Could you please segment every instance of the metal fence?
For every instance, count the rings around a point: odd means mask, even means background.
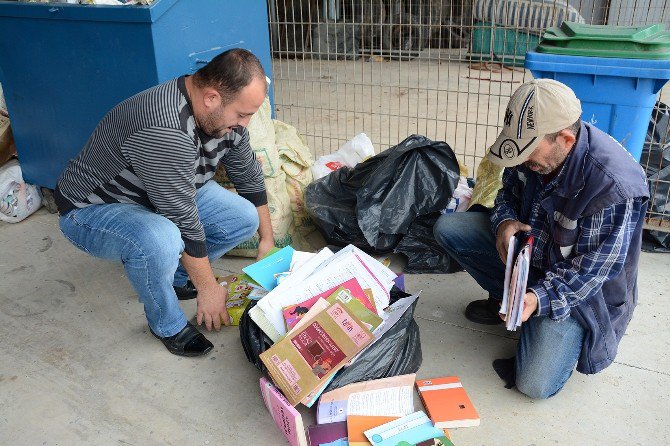
[[[358,133],[364,132],[371,138],[377,152],[396,144],[411,134],[422,134],[448,143],[472,177],[487,148],[496,138],[509,97],[520,84],[532,77],[523,67],[525,53],[536,45],[543,31],[566,20],[609,25],[641,25],[670,22],[670,7],[668,0],[527,0],[268,0],[273,67],[275,110],[277,118],[294,126],[304,135],[315,156],[331,153]],[[670,230],[670,212],[657,205],[648,215],[648,226]],[[664,157],[647,158],[645,168],[661,169]],[[652,179],[652,187],[665,192],[667,202],[668,181]]]

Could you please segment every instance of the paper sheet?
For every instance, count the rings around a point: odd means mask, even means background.
[[[530,265],[530,257],[532,252],[533,242],[533,237],[529,236],[527,240],[523,242],[520,250],[516,253],[519,243],[518,238],[513,236],[510,240],[505,277],[503,299],[500,310],[500,313],[504,315],[504,319],[507,330],[514,331],[522,324],[522,319],[524,300],[529,273]]]
[[[340,421],[346,421],[347,417],[347,405],[348,397],[354,393],[362,392],[393,387],[413,386],[416,379],[416,373],[389,377],[375,380],[353,383],[337,389],[324,393],[319,400],[316,419],[318,424],[330,423]]]
[[[279,334],[282,335],[286,332],[281,308],[294,304],[299,303],[309,298],[329,290],[352,278],[356,278],[362,288],[367,288],[371,289],[376,308],[379,310],[387,307],[389,302],[389,293],[387,289],[363,264],[361,259],[351,251],[343,255],[336,261],[330,263],[305,279],[299,286],[285,287],[286,282],[302,271],[302,268],[287,278],[271,292],[259,301],[258,306],[260,306],[268,320]]]
[[[362,392],[354,393],[349,396],[347,403],[347,415],[401,416],[410,415],[414,411],[413,396],[413,386],[397,387],[380,389]]]

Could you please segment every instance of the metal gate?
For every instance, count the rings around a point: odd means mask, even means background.
[[[520,84],[532,77],[523,67],[525,53],[536,45],[544,29],[567,20],[610,25],[643,25],[670,21],[670,6],[666,0],[471,0],[268,0],[273,68],[276,118],[296,127],[305,137],[315,156],[331,153],[358,133],[364,132],[371,138],[377,152],[396,144],[413,133],[449,143],[472,177],[487,148],[496,138],[509,97]],[[670,228],[670,210],[651,203],[647,224],[656,229]],[[667,203],[668,180],[652,179],[652,188],[664,192]],[[649,157],[644,167],[662,169],[663,165],[649,166],[670,157],[666,151],[665,157]],[[670,88],[666,88],[660,99],[670,96]],[[660,194],[651,194],[658,200]]]

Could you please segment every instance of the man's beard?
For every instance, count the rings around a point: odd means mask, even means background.
[[[202,131],[207,135],[213,138],[218,139],[223,138],[227,134],[229,130],[228,126],[221,127],[217,127],[216,122],[219,121],[223,113],[223,111],[219,109],[204,116],[197,120],[198,125],[201,131]]]

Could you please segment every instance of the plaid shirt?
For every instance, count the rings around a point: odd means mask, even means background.
[[[585,217],[578,221],[579,236],[576,243],[569,252],[562,253],[564,258],[553,263],[550,256],[554,243],[547,214],[541,204],[557,187],[564,175],[564,169],[545,186],[540,175],[522,166],[504,170],[502,188],[498,193],[491,219],[493,233],[497,233],[498,225],[507,220],[518,220],[531,226],[530,234],[534,235],[534,245],[531,261],[531,265],[544,273],[544,278],[529,287],[538,297],[538,316],[549,316],[555,320],[562,320],[570,316],[570,309],[584,302],[599,291],[603,283],[617,276],[623,267],[632,235],[643,211],[645,199],[641,197],[633,198],[611,205],[592,215]],[[530,175],[537,175],[538,181],[526,181]],[[536,185],[532,191],[528,189],[529,182]]]

